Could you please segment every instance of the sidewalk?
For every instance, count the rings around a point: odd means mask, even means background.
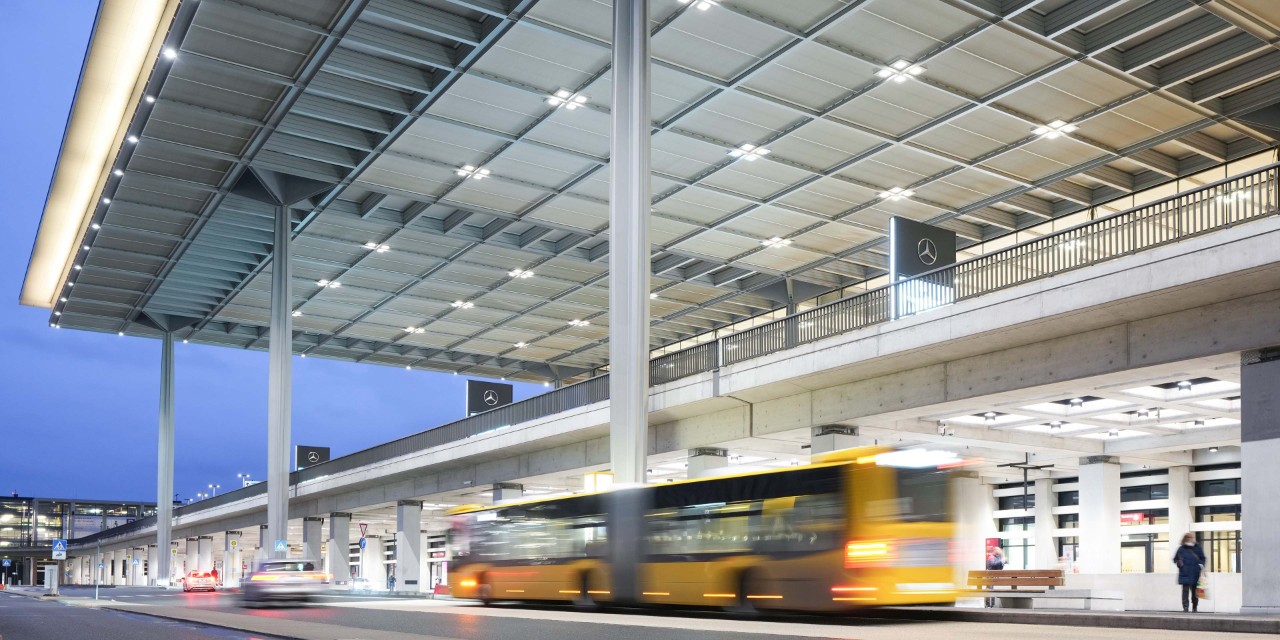
[[[989,609],[946,607],[888,607],[854,614],[850,617],[890,619],[998,623],[1107,628],[1147,629],[1225,633],[1254,633],[1280,635],[1280,617],[1254,616],[1231,614],[1133,611],[1093,611],[1026,609]]]

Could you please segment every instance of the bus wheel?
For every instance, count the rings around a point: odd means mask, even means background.
[[[594,597],[590,592],[592,589],[592,577],[590,572],[585,572],[581,575],[578,595],[574,598],[573,603],[575,607],[588,610],[594,610],[598,608],[597,604]]]
[[[733,614],[746,617],[753,617],[758,616],[760,612],[753,600],[747,597],[759,588],[751,570],[745,570],[739,576],[736,593],[737,597],[735,604],[727,609]]]

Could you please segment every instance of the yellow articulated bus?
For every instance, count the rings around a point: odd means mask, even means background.
[[[951,453],[917,450],[853,449],[826,455],[811,465],[484,507],[455,508],[451,533],[455,596],[483,600],[562,601],[589,607],[598,604],[709,606],[747,612],[758,610],[835,611],[864,606],[953,603],[956,597],[951,558],[953,531],[948,505],[948,468],[960,462]]]

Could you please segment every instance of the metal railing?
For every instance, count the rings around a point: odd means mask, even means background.
[[[650,385],[659,385],[901,317],[917,314],[968,299],[1193,237],[1277,213],[1279,162],[1251,172],[1120,212],[837,301],[650,360]],[[311,480],[607,400],[609,395],[608,373],[528,399],[331,460],[290,474],[291,485]],[[265,493],[265,484],[259,483],[176,509],[174,514],[226,504]],[[74,541],[78,544],[137,531],[154,524],[154,516]]]

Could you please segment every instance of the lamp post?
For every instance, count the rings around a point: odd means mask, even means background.
[[[220,484],[209,484],[208,487],[211,491],[211,496],[217,496],[217,491],[220,487]]]

